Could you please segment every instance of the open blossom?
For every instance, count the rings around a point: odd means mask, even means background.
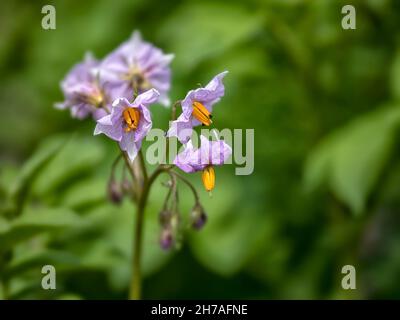
[[[162,50],[147,42],[143,41],[139,32],[135,31],[130,39],[121,45],[106,57],[101,64],[102,76],[112,83],[121,87],[124,92],[122,96],[130,99],[135,89],[140,93],[152,88],[155,88],[160,94],[159,102],[166,106],[170,104],[167,94],[170,88],[171,71],[169,65],[175,55],[171,54],[164,54]]]
[[[150,113],[148,109],[149,105],[156,102],[159,96],[159,92],[155,89],[151,89],[137,96],[135,100],[131,103],[125,98],[116,99],[113,103],[111,113],[97,120],[97,124],[94,133],[96,135],[102,133],[106,135],[113,140],[118,141],[120,146],[123,151],[126,151],[131,161],[133,161],[141,147],[142,140],[150,130],[152,126],[152,122]]]
[[[182,170],[188,173],[202,171],[202,179],[204,187],[207,191],[211,191],[215,185],[215,175],[214,166],[218,166],[224,164],[232,153],[231,147],[222,140],[214,141],[210,141],[203,136],[200,136],[201,143],[199,148],[195,149],[191,140],[186,145],[184,150],[175,157],[174,164]]]
[[[167,134],[169,137],[176,136],[181,143],[186,143],[191,137],[193,127],[201,124],[207,126],[209,126],[212,122],[212,117],[211,113],[214,104],[217,103],[224,94],[225,89],[222,81],[224,76],[229,72],[225,71],[215,76],[205,87],[189,91],[185,98],[181,103],[182,109],[182,113],[177,120],[173,121]]]
[[[101,107],[108,105],[110,105],[113,100],[122,94],[121,90],[113,85],[113,84],[102,81],[99,75],[99,62],[89,53],[85,56],[84,61],[74,66],[61,83],[61,87],[65,97],[65,101],[61,103],[58,103],[54,106],[59,109],[70,109],[72,116],[79,119],[83,119],[91,115],[96,119],[100,118],[106,114],[105,110]]]

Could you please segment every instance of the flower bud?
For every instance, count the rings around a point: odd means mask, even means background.
[[[120,185],[114,180],[113,179],[110,182],[109,181],[107,193],[108,191],[108,197],[111,202],[116,204],[120,204],[122,202],[123,196]]]
[[[159,222],[161,226],[165,227],[169,225],[170,225],[172,213],[168,210],[163,209],[159,214]]]
[[[131,194],[132,192],[132,184],[129,179],[124,179],[121,184],[122,190],[124,194]]]
[[[173,235],[170,228],[167,228],[162,230],[160,240],[160,245],[163,250],[168,250],[172,247],[174,240]]]
[[[191,212],[191,223],[193,228],[197,230],[199,230],[203,227],[207,220],[207,216],[203,208],[198,202],[193,208]]]

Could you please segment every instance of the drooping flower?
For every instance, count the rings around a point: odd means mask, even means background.
[[[160,237],[160,245],[163,250],[169,250],[172,246],[174,243],[174,237],[172,232],[171,229],[167,228],[163,229],[162,229]]]
[[[122,202],[123,198],[123,193],[121,189],[121,185],[116,181],[113,179],[111,179],[108,184],[107,190],[108,196],[111,202],[115,204],[119,204]]]
[[[187,143],[191,136],[193,127],[201,124],[206,126],[210,126],[212,122],[212,109],[214,104],[217,103],[224,94],[225,89],[222,81],[224,77],[229,71],[225,71],[215,76],[205,87],[189,91],[185,98],[181,103],[182,109],[182,113],[178,118],[178,119],[172,122],[167,134],[168,137],[176,136],[181,143]]]
[[[100,76],[98,67],[100,63],[89,52],[85,56],[84,61],[74,66],[61,83],[61,87],[65,97],[65,101],[61,103],[56,103],[55,107],[59,109],[70,109],[72,116],[79,119],[83,119],[91,115],[92,115],[95,120],[107,114],[103,107],[106,106],[111,106],[111,102],[122,94],[121,89],[111,83],[102,80]]]
[[[97,124],[93,135],[103,133],[113,140],[118,141],[120,146],[123,151],[126,151],[131,161],[133,161],[141,147],[142,140],[150,130],[152,126],[152,122],[150,113],[148,109],[149,105],[156,102],[159,96],[158,90],[151,89],[137,96],[135,100],[131,103],[125,98],[118,98],[113,103],[111,113],[97,120]]]
[[[175,55],[171,54],[164,54],[162,50],[154,46],[150,43],[143,41],[139,32],[135,31],[130,39],[122,44],[105,58],[101,64],[102,76],[108,81],[122,88],[123,92],[123,96],[130,100],[135,89],[140,93],[153,88],[160,92],[159,102],[165,106],[169,105],[169,100],[167,94],[170,88],[171,71],[169,65]]]
[[[190,215],[192,227],[196,230],[198,230],[202,229],[207,221],[207,215],[204,209],[201,204],[197,202],[193,208],[192,209]]]
[[[201,143],[199,148],[195,149],[191,139],[187,143],[184,150],[175,157],[174,164],[182,170],[188,173],[202,171],[202,182],[207,192],[212,191],[215,185],[215,173],[214,166],[218,166],[224,164],[232,153],[231,147],[222,140],[210,141],[203,136],[200,136]]]

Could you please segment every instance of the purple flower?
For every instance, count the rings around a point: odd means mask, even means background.
[[[231,154],[232,152],[231,147],[222,140],[214,141],[210,141],[203,136],[200,136],[201,142],[200,146],[197,150],[194,147],[191,140],[186,144],[185,148],[181,153],[177,155],[173,163],[182,170],[188,173],[203,171],[202,176],[202,180],[206,190],[210,191],[214,188],[215,182],[215,175],[214,166],[218,166],[224,164]]]
[[[192,226],[195,230],[199,230],[202,229],[207,221],[207,215],[204,209],[198,201],[193,208],[190,215],[192,224]]]
[[[170,88],[170,83],[171,73],[169,65],[173,58],[173,54],[165,54],[158,48],[147,42],[143,41],[139,32],[135,31],[130,39],[126,42],[122,44],[105,58],[101,64],[102,76],[112,83],[121,87],[124,92],[122,96],[131,99],[135,88],[141,93],[149,89],[154,88],[160,92],[159,102],[165,106],[169,105],[169,101],[167,94]]]
[[[87,53],[84,59],[84,61],[74,66],[61,83],[61,87],[66,101],[58,103],[54,106],[59,109],[70,109],[72,116],[79,119],[83,119],[91,115],[92,115],[95,120],[107,114],[103,107],[111,104],[114,99],[120,96],[121,92],[118,88],[107,82],[101,81],[98,68],[99,62],[89,53]]]
[[[141,147],[142,141],[152,127],[152,122],[150,113],[148,109],[149,105],[156,102],[159,96],[158,90],[151,89],[137,96],[135,100],[131,103],[125,98],[116,99],[113,103],[111,113],[97,120],[97,124],[93,135],[103,133],[113,140],[118,141],[120,146],[123,151],[126,151],[131,161],[133,161]]]
[[[169,250],[172,246],[174,243],[174,237],[171,230],[168,228],[162,230],[160,238],[160,245],[163,250]]]
[[[176,136],[181,143],[185,143],[190,139],[192,132],[192,128],[201,124],[208,126],[212,123],[212,115],[211,114],[213,105],[219,101],[224,94],[225,89],[222,81],[224,77],[229,71],[225,71],[215,76],[205,87],[189,91],[185,98],[181,103],[182,109],[182,113],[178,118],[178,119],[172,122],[167,134],[168,137]]]

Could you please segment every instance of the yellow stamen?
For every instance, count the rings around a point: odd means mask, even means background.
[[[97,107],[100,106],[103,102],[103,97],[101,93],[100,93],[96,95],[91,99],[93,99],[93,103],[91,103]]]
[[[100,107],[103,102],[103,96],[101,92],[100,91],[92,94],[86,95],[81,95],[81,99],[85,101],[87,103],[95,107]]]
[[[213,167],[212,166],[208,166],[203,170],[202,175],[202,181],[205,188],[207,192],[209,192],[214,189],[215,183],[215,172]]]
[[[210,112],[208,111],[204,105],[199,102],[195,101],[194,103],[193,101],[193,110],[192,115],[199,121],[204,125],[209,126],[212,122],[211,117],[212,117]]]
[[[123,117],[125,121],[127,126],[126,125],[125,132],[127,132],[137,129],[139,123],[140,115],[139,111],[135,108],[127,107],[123,112]]]

